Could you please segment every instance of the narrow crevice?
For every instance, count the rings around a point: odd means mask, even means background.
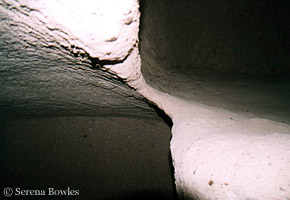
[[[100,69],[104,67],[106,65],[114,65],[119,64],[124,62],[125,59],[126,61],[127,55],[124,59],[120,60],[101,60],[97,58],[94,58],[89,56],[88,58],[92,61],[91,62],[92,68],[95,68]]]
[[[161,109],[156,105],[153,103],[149,103],[149,106],[153,108],[156,112],[159,117],[171,128],[172,128],[173,124],[173,123],[170,117]]]

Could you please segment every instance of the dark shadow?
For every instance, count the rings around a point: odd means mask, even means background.
[[[140,1],[140,5],[139,10],[141,14],[140,17],[139,32],[139,37],[140,41],[141,39],[140,35],[142,34],[144,27],[143,23],[142,22],[145,16],[146,16],[146,12],[144,12],[144,10],[146,6],[146,1]],[[140,42],[139,45],[139,50],[143,49],[141,48],[142,42]]]
[[[121,195],[117,197],[112,199],[113,200],[177,200],[176,196],[171,196],[173,195],[169,192],[151,191],[138,191],[140,192],[136,192],[120,194]]]
[[[122,60],[101,60],[97,58],[89,57],[93,69],[99,69],[103,68],[104,65],[114,65],[122,63],[128,56],[127,56]]]
[[[174,175],[175,171],[173,164],[172,155],[171,157],[171,152],[169,152],[168,156],[168,160],[170,168],[171,173],[172,181],[174,184],[174,191],[172,195],[173,200],[174,199],[178,199],[178,197],[175,185],[175,179]]]
[[[152,103],[149,103],[149,106],[153,108],[156,112],[160,118],[162,118],[165,123],[171,128],[172,128],[173,124],[173,123],[170,117],[162,110],[156,105]]]

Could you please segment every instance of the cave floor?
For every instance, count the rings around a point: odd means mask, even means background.
[[[1,171],[0,175],[2,192],[4,187],[19,188],[29,190],[45,190],[47,195],[48,188],[53,188],[57,190],[78,190],[80,195],[72,196],[61,196],[62,199],[175,199],[175,190],[173,172],[169,148],[169,142],[171,137],[170,128],[160,119],[142,119],[119,117],[48,117],[42,118],[13,119],[2,123],[0,128],[1,154]],[[29,196],[29,200],[43,198],[43,196]],[[51,199],[59,199],[59,196],[50,196]]]

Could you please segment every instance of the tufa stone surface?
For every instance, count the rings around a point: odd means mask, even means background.
[[[121,79],[103,68],[104,64],[113,65],[121,62],[131,52],[137,37],[124,38],[121,32],[127,32],[128,27],[133,26],[132,34],[137,35],[136,21],[139,15],[132,17],[133,10],[138,8],[127,1],[123,3],[112,1],[107,1],[103,3],[96,1],[92,4],[86,4],[79,1],[70,2],[60,1],[0,1],[0,71],[0,95],[0,109],[1,117],[38,116],[84,115],[105,116],[115,115],[143,117],[148,118],[157,118],[154,110],[148,106],[147,100],[123,83]],[[104,25],[104,19],[108,18],[111,9],[115,9],[114,15]],[[110,27],[117,27],[113,35],[106,34],[111,31]],[[111,51],[109,55],[107,49]]]

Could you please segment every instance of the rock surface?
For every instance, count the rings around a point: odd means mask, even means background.
[[[142,72],[148,84],[159,90],[187,100],[200,102],[207,105],[226,109],[243,114],[261,117],[290,123],[289,105],[290,93],[289,69],[290,64],[288,56],[289,48],[289,37],[290,31],[287,23],[289,2],[281,1],[259,3],[251,1],[245,1],[237,3],[224,1],[217,3],[210,1],[197,2],[187,1],[155,0],[157,1],[141,1],[140,48],[142,63]]]
[[[140,95],[123,83],[120,78],[102,69],[102,65],[119,63],[127,56],[132,47],[131,40],[124,44],[127,38],[119,38],[114,41],[104,41],[110,39],[102,37],[107,36],[98,17],[107,18],[109,6],[96,1],[95,5],[84,4],[79,1],[70,2],[60,1],[11,1],[0,1],[0,38],[0,85],[0,111],[1,117],[42,116],[81,115],[104,116],[129,116],[151,118],[157,117],[153,109],[148,106],[148,102]],[[121,20],[123,24],[129,23],[134,24],[127,6],[123,6],[122,13],[126,14]],[[93,21],[83,20],[77,20],[80,16],[87,17],[81,13],[75,13],[80,11],[97,17],[90,19]],[[111,50],[116,49],[110,55],[106,54],[106,48],[101,52],[93,47],[100,48],[106,44]],[[90,35],[105,34],[102,36],[89,38],[82,34],[91,29]],[[105,6],[108,10],[102,10],[106,16],[99,12],[101,8],[96,8],[97,5]],[[112,23],[119,23],[118,18],[121,13],[111,19]],[[111,27],[115,24],[106,24],[106,27]],[[62,12],[57,9],[61,9],[67,7]],[[115,8],[120,8],[119,3]],[[63,21],[69,19],[69,23]],[[98,56],[94,60],[92,56]],[[77,28],[79,32],[74,32]],[[111,62],[108,60],[116,60]]]
[[[120,5],[115,1],[107,1],[103,5],[99,0],[93,5],[83,5],[78,1],[68,5],[64,12],[52,8],[64,5],[57,0],[49,4],[38,2],[30,6],[17,2],[1,4],[3,13],[10,13],[13,9],[20,10],[24,20],[27,12],[37,16],[36,21],[55,34],[53,38],[63,42],[58,45],[77,57],[81,57],[81,64],[89,60],[105,74],[109,74],[109,79],[121,79],[143,96],[165,111],[173,120],[172,137],[170,146],[175,170],[175,182],[180,198],[189,199],[225,199],[286,200],[290,198],[290,144],[289,105],[287,100],[289,96],[289,80],[278,77],[284,73],[289,73],[289,64],[286,53],[288,48],[287,30],[284,26],[287,13],[283,2],[265,4],[242,2],[238,5],[226,2],[216,5],[211,2],[200,3],[168,1],[146,1],[142,6],[151,11],[145,12],[144,23],[141,33],[141,48],[144,77],[141,71],[141,61],[138,48],[139,5],[137,0],[122,1]],[[269,90],[262,88],[272,83],[261,84],[260,79],[252,79],[253,75],[266,76],[279,81]],[[255,89],[235,89],[242,85],[250,86],[255,85]],[[98,24],[105,29],[101,32],[94,28],[93,24]],[[19,15],[1,20],[19,20]],[[222,80],[224,76],[230,77],[228,82]],[[102,9],[99,15],[93,9]],[[273,102],[276,93],[279,101]],[[270,18],[265,16],[271,12]],[[134,93],[133,97],[141,97]],[[258,26],[258,31],[252,30]],[[256,109],[256,104],[262,105]],[[262,10],[258,14],[255,10]],[[22,23],[16,23],[19,27]]]
[[[4,187],[27,189],[43,189],[47,192],[48,188],[63,189],[79,190],[79,195],[73,196],[62,196],[61,199],[82,199],[91,200],[98,199],[102,200],[141,199],[171,200],[175,198],[174,181],[170,157],[169,143],[171,136],[169,127],[161,121],[149,119],[138,119],[119,117],[51,117],[49,118],[19,119],[10,120],[0,127],[1,155],[0,159],[1,167],[1,184],[0,188],[3,192]],[[23,196],[16,196],[16,199],[26,198]],[[36,199],[33,195],[28,199]],[[1,199],[5,198],[2,192]],[[40,198],[48,198],[47,195]]]
[[[244,199],[267,200],[276,199],[285,200],[290,198],[290,149],[289,76],[282,77],[275,75],[286,73],[289,68],[289,62],[286,57],[289,30],[284,28],[287,14],[284,3],[278,2],[269,5],[247,2],[242,2],[238,5],[227,2],[221,2],[217,4],[207,1],[200,3],[186,1],[182,3],[174,1],[145,1],[143,5],[144,16],[143,21],[140,47],[142,60],[142,71],[149,84],[156,89],[146,86],[141,91],[143,95],[159,105],[173,119],[171,150],[175,172],[176,186],[180,199],[219,199],[240,200]]]

